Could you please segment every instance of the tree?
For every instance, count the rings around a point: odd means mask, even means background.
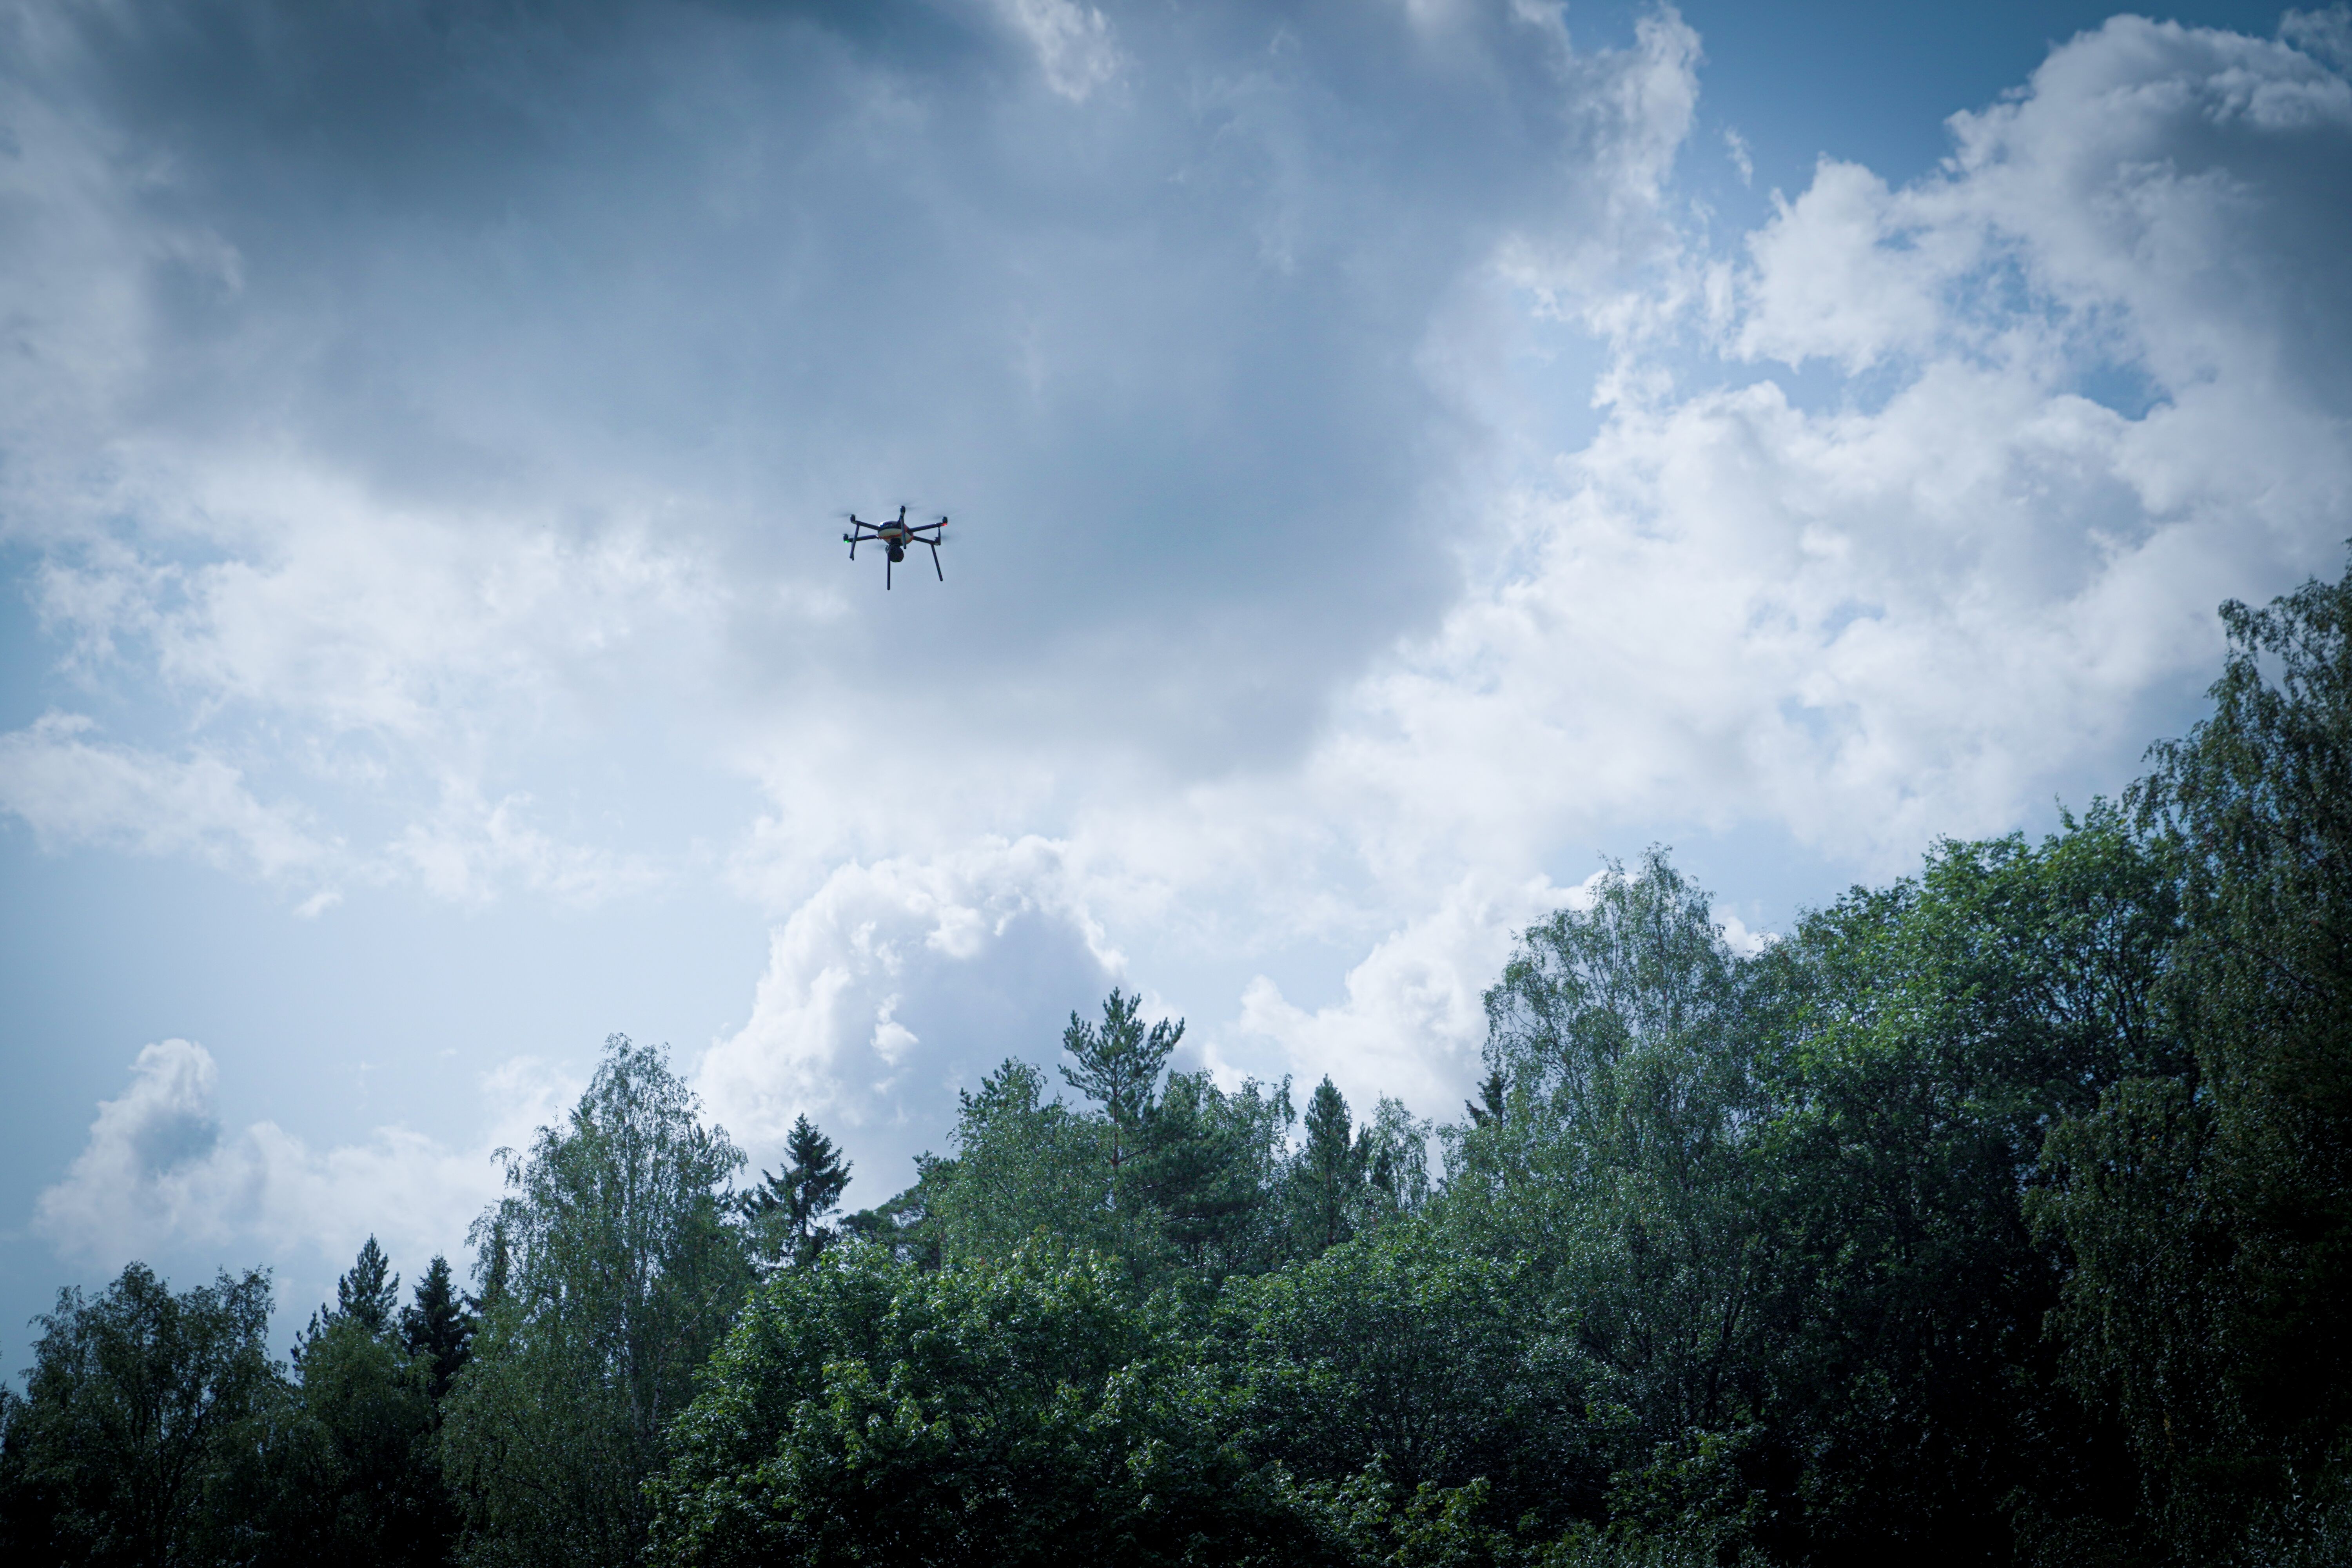
[[[808,1268],[781,1271],[760,1289],[712,1363],[699,1396],[678,1426],[676,1459],[650,1489],[656,1502],[652,1561],[665,1565],[888,1563],[1129,1564],[1316,1561],[1276,1479],[1254,1469],[1230,1438],[1230,1401],[1169,1313],[1139,1298],[1125,1264],[1039,1237],[996,1259],[955,1261],[928,1272],[896,1264],[878,1247],[837,1247]]]
[[[415,1289],[414,1301],[402,1310],[400,1327],[402,1342],[411,1354],[424,1358],[431,1367],[431,1394],[436,1405],[444,1399],[468,1357],[475,1324],[457,1296],[447,1259],[436,1254],[424,1279]]]
[[[391,1272],[388,1260],[373,1235],[368,1236],[352,1268],[338,1279],[336,1313],[370,1333],[381,1334],[390,1331],[400,1282],[398,1275]]]
[[[1276,1266],[1287,1252],[1282,1214],[1275,1201],[1290,1127],[1295,1120],[1287,1079],[1271,1088],[1249,1079],[1229,1095],[1202,1072],[1171,1074],[1160,1097],[1145,1118],[1133,1158],[1130,1189],[1155,1217],[1156,1226],[1176,1260],[1207,1284],[1236,1272],[1255,1273]]]
[[[1063,1041],[1064,1050],[1077,1061],[1077,1068],[1062,1067],[1065,1081],[1102,1104],[1108,1125],[1108,1148],[1111,1201],[1116,1207],[1121,1195],[1123,1168],[1153,1103],[1160,1074],[1184,1031],[1184,1022],[1161,1020],[1146,1028],[1139,1017],[1141,996],[1125,997],[1116,987],[1105,1001],[1101,1026],[1085,1022],[1073,1011]]]
[[[47,1562],[52,1554],[47,1521],[42,1518],[26,1479],[27,1435],[24,1402],[5,1383],[0,1383],[0,1562],[28,1563]]]
[[[1414,1117],[1400,1100],[1384,1096],[1377,1101],[1373,1118],[1358,1131],[1358,1152],[1365,1174],[1352,1222],[1360,1233],[1373,1230],[1393,1219],[1419,1212],[1433,1192],[1428,1169],[1428,1142],[1433,1131],[1428,1121]]]
[[[244,1522],[208,1507],[208,1494],[229,1490],[284,1392],[283,1375],[266,1350],[271,1287],[267,1272],[256,1270],[177,1294],[143,1265],[133,1263],[96,1299],[65,1289],[53,1310],[35,1320],[41,1327],[22,1405],[10,1405],[6,1443],[14,1461],[12,1525],[24,1563],[176,1566],[232,1548],[223,1535]]]
[[[1484,1478],[1503,1521],[1537,1509],[1555,1531],[1597,1504],[1607,1477],[1586,1440],[1579,1385],[1559,1374],[1537,1342],[1539,1318],[1528,1310],[1523,1264],[1484,1259],[1425,1224],[1406,1220],[1266,1276],[1237,1282],[1220,1298],[1213,1342],[1231,1368],[1240,1397],[1235,1417],[1242,1443],[1254,1458],[1318,1488],[1337,1489],[1360,1481],[1397,1500],[1423,1487],[1459,1488]]]
[[[1465,1100],[1465,1109],[1472,1127],[1483,1127],[1494,1121],[1498,1121],[1505,1116],[1508,1085],[1507,1074],[1499,1067],[1494,1067],[1481,1082],[1479,1101]]]
[[[2151,748],[2152,772],[2132,793],[2137,823],[2178,878],[2181,923],[2153,997],[2183,1049],[2148,1055],[2053,1140],[2053,1186],[2042,1217],[2073,1255],[2063,1314],[2071,1372],[2084,1396],[2112,1401],[2126,1423],[2149,1514],[2180,1557],[2209,1556],[2237,1540],[2260,1511],[2287,1507],[2305,1479],[2340,1471],[2352,1447],[2352,574],[2335,584],[2315,582],[2258,611],[2232,601],[2221,608],[2229,649],[2210,716],[2183,738]]]
[[[1327,1075],[1310,1097],[1302,1124],[1306,1140],[1293,1165],[1292,1179],[1298,1245],[1307,1257],[1335,1245],[1354,1233],[1352,1215],[1367,1173],[1370,1146],[1351,1141],[1351,1121],[1346,1100]]]
[[[787,1140],[787,1163],[782,1175],[762,1172],[763,1183],[746,1194],[741,1205],[766,1252],[795,1267],[805,1267],[835,1237],[835,1231],[822,1221],[837,1207],[850,1179],[850,1168],[831,1142],[803,1114],[797,1117]],[[769,1240],[771,1231],[781,1233]]]
[[[368,1237],[351,1268],[338,1279],[336,1305],[316,1310],[292,1352],[298,1364],[309,1342],[335,1323],[349,1323],[364,1334],[380,1335],[394,1331],[394,1309],[397,1301],[399,1277],[390,1272],[389,1262],[373,1234]]]
[[[507,1296],[512,1264],[512,1250],[505,1224],[496,1208],[488,1215],[486,1234],[478,1221],[468,1237],[478,1249],[475,1271],[478,1288],[465,1297],[467,1310],[478,1327],[481,1317]]]
[[[1639,1474],[1656,1451],[1697,1431],[1740,1426],[1763,1370],[1754,1332],[1763,1220],[1751,1144],[1759,1110],[1741,961],[1727,948],[1705,895],[1654,848],[1632,873],[1612,862],[1594,885],[1591,901],[1528,929],[1486,999],[1489,1104],[1466,1125],[1446,1129],[1448,1183],[1433,1215],[1451,1238],[1496,1259],[1527,1258],[1530,1291],[1567,1339],[1560,1352],[1628,1475]]]
[[[446,1333],[456,1315],[446,1261],[436,1258],[417,1294],[422,1301],[437,1298],[440,1310],[393,1312],[398,1279],[373,1235],[338,1283],[336,1305],[315,1312],[295,1348],[296,1383],[240,1495],[215,1499],[215,1513],[240,1514],[268,1541],[268,1553],[287,1561],[420,1566],[445,1562],[458,1522],[436,1453],[438,1399],[447,1385],[433,1357],[409,1340],[438,1317]]]
[[[299,1383],[270,1455],[267,1477],[244,1506],[268,1522],[277,1554],[289,1562],[418,1568],[445,1562],[458,1522],[436,1456],[436,1413],[431,1361],[410,1352],[394,1334],[370,1331],[362,1317],[339,1313],[309,1338],[298,1365]]]
[[[473,1236],[484,1253],[484,1320],[447,1403],[442,1446],[446,1467],[467,1510],[464,1553],[473,1563],[617,1564],[634,1561],[644,1547],[646,1515],[642,1481],[664,1462],[666,1428],[691,1400],[694,1374],[721,1338],[750,1282],[750,1265],[727,1184],[744,1162],[722,1131],[699,1124],[696,1100],[670,1070],[662,1052],[613,1036],[589,1088],[562,1127],[541,1129],[527,1155],[505,1152],[508,1196],[477,1221]],[[507,1268],[502,1288],[492,1289],[499,1258]]]
[[[1040,1231],[1119,1258],[1142,1274],[1157,1268],[1162,1245],[1154,1217],[1146,1208],[1113,1205],[1105,1121],[1076,1111],[1057,1099],[1047,1100],[1045,1075],[1033,1065],[1008,1058],[972,1092],[961,1093],[954,1157],[924,1161],[917,1206],[943,1258],[1004,1258]]]
[[[1742,1395],[1802,1473],[1800,1492],[1843,1500],[1807,1520],[1813,1548],[1856,1555],[2003,1554],[2017,1538],[2085,1528],[2112,1536],[2132,1502],[2113,1427],[2090,1416],[2061,1380],[2049,1336],[2067,1258],[2033,1236],[2038,1194],[2053,1178],[2053,1130],[2094,1110],[2112,1086],[2179,1056],[2151,1000],[2175,931],[2170,881],[2112,805],[2099,803],[2037,846],[2019,837],[1937,846],[1917,878],[1850,896],[1803,921],[1748,976],[1762,1116],[1749,1142],[1767,1219],[1749,1321],[1762,1331],[1743,1357],[1762,1373]],[[2150,1254],[2172,1244],[2161,1228],[2137,1245]]]

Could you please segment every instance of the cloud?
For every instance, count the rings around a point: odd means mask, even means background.
[[[712,613],[724,595],[702,567],[647,537],[642,520],[579,530],[504,511],[416,511],[388,503],[341,474],[294,461],[187,463],[174,458],[91,500],[144,518],[142,529],[81,536],[47,553],[36,576],[34,603],[47,628],[71,640],[82,673],[119,675],[143,664],[215,728],[241,714],[298,725],[325,746],[373,743],[379,752],[443,763],[471,758],[499,725],[560,732],[573,703],[594,700],[607,663],[630,657],[647,632]],[[228,552],[226,559],[182,559],[191,535]]]
[[[1079,103],[1116,77],[1121,61],[1101,10],[1067,0],[998,0],[1004,17],[1033,46],[1047,82],[1055,92]]]
[[[24,820],[45,847],[98,845],[149,855],[189,855],[210,864],[273,880],[327,874],[341,858],[340,847],[312,831],[304,810],[293,805],[263,805],[246,786],[239,770],[201,751],[184,761],[91,739],[97,724],[85,716],[50,712],[23,730],[0,734],[0,806]]]
[[[936,1142],[949,1093],[1009,1050],[1048,1056],[1066,1010],[1138,979],[1184,1000],[1202,1061],[1411,1089],[1443,1113],[1471,1069],[1478,996],[1516,930],[1611,850],[1690,832],[1792,841],[1833,879],[1905,871],[1934,835],[2000,831],[2128,775],[2146,740],[2188,721],[2219,650],[2212,605],[2335,569],[2352,479],[2352,100],[2326,16],[2265,40],[2121,17],[2056,49],[2017,94],[1955,117],[1946,165],[1907,184],[1835,159],[1727,240],[1696,221],[1674,177],[1699,105],[1699,37],[1663,7],[1613,49],[1570,39],[1557,6],[1188,7],[1100,11],[1077,5],[575,10],[541,24],[218,1],[185,7],[20,5],[0,180],[0,293],[32,349],[0,368],[0,485],[60,669],[110,731],[44,719],[0,742],[0,789],[46,840],[195,856],[248,875],[581,902],[702,888],[772,925],[756,995],[698,1069],[713,1110],[758,1151],[804,1109],[890,1158]],[[819,520],[902,500],[957,517],[948,579],[881,590]],[[247,1170],[258,1142],[228,1133],[194,1170]]]
[[[668,869],[650,856],[622,853],[559,839],[530,823],[530,796],[518,794],[488,805],[460,781],[453,781],[441,808],[429,821],[411,822],[389,849],[388,860],[434,895],[457,903],[483,904],[494,900],[502,886],[514,882],[577,908],[659,887],[668,877]]]
[[[1481,891],[1465,882],[1448,890],[1435,909],[1378,942],[1346,976],[1344,1001],[1308,1011],[1286,1002],[1276,982],[1261,973],[1247,984],[1228,1037],[1255,1058],[1270,1044],[1287,1068],[1308,1085],[1328,1074],[1360,1110],[1385,1094],[1444,1117],[1459,1086],[1475,1079],[1486,1032],[1483,993],[1507,959],[1514,936],[1554,910],[1580,900],[1538,878],[1521,886]],[[1224,1078],[1237,1077],[1242,1068],[1221,1060]]]
[[[698,1066],[696,1081],[711,1114],[757,1155],[780,1146],[794,1117],[808,1113],[858,1150],[877,1187],[863,1201],[877,1201],[901,1180],[905,1159],[939,1141],[942,1107],[1008,1054],[1045,1061],[1055,1053],[1065,1014],[1091,1005],[1126,968],[1082,900],[1064,847],[1035,837],[981,844],[943,858],[842,866],[772,934],[768,961],[745,1026],[713,1046]]]
[[[86,1144],[61,1178],[37,1194],[33,1228],[68,1259],[103,1270],[163,1253],[298,1255],[341,1266],[369,1233],[406,1257],[455,1249],[471,1218],[497,1195],[499,1178],[489,1153],[498,1145],[525,1143],[530,1129],[553,1120],[578,1089],[528,1061],[512,1062],[486,1077],[480,1089],[491,1125],[479,1146],[456,1150],[404,1127],[382,1127],[364,1142],[317,1149],[268,1120],[234,1131],[224,1127],[216,1107],[217,1070],[212,1055],[201,1045],[175,1037],[142,1047],[123,1096],[101,1102]]]
[[[1444,626],[1360,686],[1311,769],[1360,821],[1403,816],[1428,850],[1513,865],[1528,847],[1661,821],[1774,824],[1839,860],[1898,872],[1936,833],[1999,831],[2063,782],[2115,775],[2213,668],[2218,598],[2273,593],[2331,561],[2352,481],[2352,386],[2340,373],[2352,326],[2339,205],[2319,193],[2352,178],[2352,88],[2284,45],[2121,18],[2054,51],[2024,95],[1954,123],[1958,151],[1947,168],[1898,191],[1855,165],[1826,161],[1710,291],[1691,286],[1705,255],[1670,271],[1645,303],[1597,302],[1586,319],[1626,322],[1601,433],[1508,503],[1522,544],[1449,612]],[[1822,359],[1844,373],[1829,396],[1801,396],[1769,368]]]
[[[1752,185],[1754,170],[1750,147],[1746,139],[1736,128],[1727,127],[1723,132],[1723,140],[1727,154],[1738,174],[1743,186]]]
[[[1500,234],[1593,279],[1665,237],[1661,190],[1695,101],[1696,37],[1662,12],[1623,49],[1575,49],[1556,19],[1468,7],[1441,26],[1234,5],[1121,16],[1056,0],[1007,0],[994,14],[1037,59],[1035,80],[1006,81],[992,34],[925,11],[740,13],[690,5],[446,32],[409,6],[340,17],[251,0],[90,15],[36,2],[10,13],[28,47],[12,84],[8,309],[43,352],[0,430],[1,529],[38,549],[35,600],[73,679],[147,699],[176,746],[249,758],[383,880],[413,880],[467,903],[508,886],[568,899],[629,890],[743,826],[702,806],[734,776],[804,775],[815,742],[844,736],[840,773],[915,801],[938,845],[1066,827],[1077,773],[1181,782],[1296,759],[1331,696],[1398,631],[1440,612],[1454,573],[1421,509],[1479,440],[1415,358]],[[812,519],[907,491],[938,497],[962,527],[947,593],[874,595]],[[919,813],[880,808],[874,837],[824,830],[870,808],[830,780],[780,811],[806,891],[838,862],[928,850],[890,837]]]
[[[98,726],[86,716],[51,712],[23,730],[0,734],[0,807],[24,821],[46,850],[91,846],[153,856],[188,856],[228,871],[310,890],[297,908],[310,917],[342,900],[341,880],[373,885],[406,881],[455,904],[487,904],[509,882],[577,908],[658,886],[669,873],[656,858],[562,840],[532,823],[530,798],[520,793],[490,805],[456,780],[431,817],[409,823],[380,853],[362,855],[316,833],[313,810],[293,803],[264,804],[247,788],[240,770],[205,752],[182,760],[90,739]]]
[[[2352,476],[2343,385],[2304,340],[2339,342],[2352,323],[2320,184],[2352,171],[2343,80],[2286,46],[2122,19],[2055,51],[2024,95],[1957,121],[1952,163],[1905,188],[1833,161],[1728,258],[1689,251],[1631,291],[1505,242],[1493,262],[1547,311],[1614,334],[1599,433],[1496,497],[1505,547],[1463,565],[1467,589],[1429,635],[1409,637],[1341,693],[1295,765],[1174,787],[1100,769],[1049,859],[996,872],[1112,932],[1139,975],[1193,968],[1202,955],[1351,948],[1341,999],[1302,1009],[1264,972],[1241,975],[1239,1010],[1196,1037],[1229,1069],[1285,1068],[1444,1108],[1475,1060],[1479,994],[1519,930],[1561,893],[1546,879],[1563,846],[1634,844],[1678,823],[1717,834],[1764,827],[1873,876],[1902,874],[1937,835],[2005,831],[2057,793],[2116,787],[2149,738],[2187,712],[2219,653],[2214,601],[2275,591],[2331,560]],[[789,1049],[809,1103],[905,1105],[875,1030],[889,987],[833,883],[793,914],[762,984],[761,1013]],[[953,833],[891,864],[893,879],[951,876]],[[803,773],[771,784],[781,805],[818,787]],[[1828,361],[1831,391],[1779,370]]]

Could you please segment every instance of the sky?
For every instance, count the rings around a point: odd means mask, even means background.
[[[1728,941],[1748,949],[1852,885],[1906,875],[1940,837],[2047,831],[2197,719],[2223,648],[2214,609],[2342,571],[2352,504],[2352,15],[2215,5],[2147,18],[2071,5],[1554,5],[1539,0],[880,0],[869,5],[0,0],[0,1344],[21,1357],[34,1312],[142,1258],[179,1283],[267,1264],[296,1324],[372,1233],[413,1279],[497,1193],[496,1160],[570,1104],[611,1033],[659,1043],[758,1169],[805,1112],[854,1160],[853,1205],[886,1199],[950,1129],[956,1093],[1009,1054],[1051,1062],[1064,1022],[1120,985],[1187,1024],[1180,1066],[1396,1097],[1443,1121],[1478,1077],[1482,994],[1520,931],[1654,843],[1714,892]],[[841,514],[950,516],[943,572],[845,558]]]

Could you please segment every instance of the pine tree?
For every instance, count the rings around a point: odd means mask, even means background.
[[[455,1289],[451,1269],[445,1257],[435,1256],[423,1280],[415,1287],[414,1302],[401,1311],[402,1340],[411,1353],[429,1359],[433,1369],[432,1391],[436,1404],[445,1397],[457,1374],[467,1360],[475,1325]]]
[[[1135,1147],[1137,1131],[1150,1110],[1159,1077],[1183,1032],[1184,1020],[1159,1021],[1147,1030],[1139,1018],[1141,996],[1129,998],[1115,988],[1105,1003],[1100,1027],[1081,1020],[1074,1011],[1063,1040],[1064,1049],[1079,1063],[1076,1071],[1065,1065],[1060,1070],[1069,1085],[1102,1103],[1109,1121],[1113,1204],[1118,1203],[1122,1166]]]
[[[788,1135],[785,1169],[782,1175],[762,1171],[763,1181],[741,1199],[741,1212],[760,1228],[782,1227],[781,1246],[775,1247],[794,1267],[806,1267],[838,1236],[836,1228],[822,1223],[837,1206],[850,1178],[851,1165],[841,1159],[835,1145],[802,1113]]]

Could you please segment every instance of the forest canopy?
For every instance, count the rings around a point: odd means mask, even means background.
[[[1704,892],[1654,847],[1524,933],[1487,995],[1484,1078],[1459,1117],[1433,1125],[1396,1100],[1171,1069],[1185,1027],[1116,990],[1042,1062],[1008,1059],[961,1097],[951,1137],[895,1196],[845,1213],[852,1171],[807,1117],[757,1181],[658,1051],[614,1037],[580,1104],[505,1164],[506,1195],[473,1226],[469,1289],[436,1257],[407,1292],[373,1237],[281,1362],[269,1350],[270,1279],[257,1269],[178,1291],[136,1263],[101,1292],[61,1291],[18,1390],[0,1387],[0,1555],[21,1563],[2340,1563],[2352,1549],[2352,579],[2222,613],[2229,649],[2208,718],[2149,752],[2147,775],[2043,837],[1938,842],[1912,878],[1853,890],[1751,953],[1730,947]]]

